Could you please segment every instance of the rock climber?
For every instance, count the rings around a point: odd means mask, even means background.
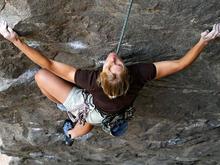
[[[114,114],[121,114],[132,106],[133,103],[139,92],[145,84],[148,81],[162,78],[180,71],[192,64],[208,44],[211,41],[220,36],[220,24],[214,24],[214,25],[211,31],[207,30],[201,33],[201,36],[198,42],[182,57],[178,59],[151,63],[142,63],[126,66],[121,58],[113,52],[108,55],[101,70],[90,70],[82,69],[49,59],[38,51],[24,43],[13,29],[7,25],[6,21],[1,21],[0,26],[0,32],[2,36],[11,42],[27,56],[28,58],[41,67],[41,69],[36,73],[35,78],[36,82],[42,93],[52,101],[64,107],[64,110],[68,112],[69,118],[75,121],[74,125],[67,122],[64,126],[65,135],[71,140],[84,135],[91,131],[95,125],[100,125],[107,116],[114,116]]]

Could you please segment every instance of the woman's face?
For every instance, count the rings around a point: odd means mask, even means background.
[[[121,58],[120,57],[115,54],[117,53],[110,53],[106,59],[104,64],[103,67],[103,71],[108,73],[109,71],[112,74],[116,75],[120,75],[124,70],[124,66],[125,67],[123,62]]]

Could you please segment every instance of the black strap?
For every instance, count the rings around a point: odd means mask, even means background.
[[[115,118],[120,119],[127,120],[131,120],[133,118],[135,110],[134,106],[130,106],[129,108],[124,109],[124,110],[117,113],[104,115],[102,116],[104,117],[103,121],[102,121],[104,125],[111,123]],[[104,112],[101,112],[101,116],[102,114]]]

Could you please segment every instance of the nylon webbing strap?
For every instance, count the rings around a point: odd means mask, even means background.
[[[127,14],[124,21],[123,27],[121,33],[120,39],[117,47],[116,54],[118,54],[119,53],[123,38],[126,28],[127,24],[131,9],[133,1],[134,0],[130,0],[130,2],[129,6],[127,10]]]

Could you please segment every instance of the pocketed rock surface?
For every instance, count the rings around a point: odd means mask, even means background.
[[[34,80],[34,75],[39,68],[6,40],[0,37],[0,153],[0,164],[36,165],[41,164],[65,165],[70,164],[90,164],[101,165],[105,164],[140,165],[170,165],[174,164],[189,165],[218,165],[220,160],[220,101],[219,97],[220,73],[220,44],[219,39],[209,44],[195,63],[180,73],[158,80],[147,83],[139,95],[135,103],[136,107],[135,117],[129,124],[128,132],[122,137],[114,138],[106,134],[98,126],[92,131],[93,136],[86,141],[75,141],[72,147],[68,147],[63,143],[62,124],[67,117],[65,113],[58,111],[55,104],[51,102],[39,91]],[[74,0],[70,1],[42,0],[37,1],[23,0],[0,0],[0,18],[7,20],[29,45],[36,48],[50,58],[81,68],[98,68],[108,52],[115,50],[119,37],[128,4],[128,0]],[[136,0],[133,4],[128,26],[120,54],[127,64],[175,59],[182,57],[198,40],[201,32],[209,28],[215,23],[220,22],[220,4],[218,0],[207,1],[203,0],[166,0]]]

